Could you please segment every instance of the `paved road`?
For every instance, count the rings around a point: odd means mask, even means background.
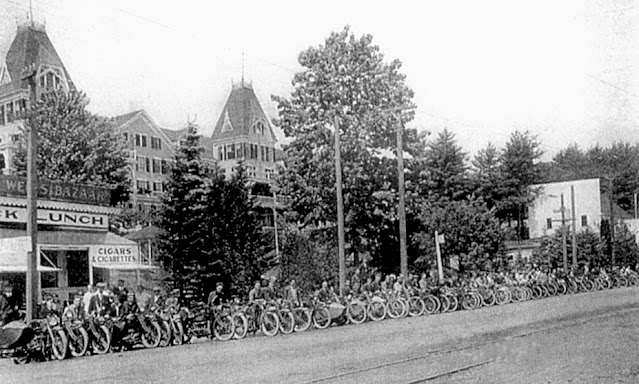
[[[259,337],[229,342],[205,342],[179,347],[138,351],[54,362],[16,366],[6,360],[0,362],[0,383],[148,383],[363,383],[419,383],[423,382],[502,383],[552,383],[587,382],[598,383],[639,382],[639,351],[636,347],[639,335],[639,287],[575,295],[454,313],[362,324],[269,338]]]

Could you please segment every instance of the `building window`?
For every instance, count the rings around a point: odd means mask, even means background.
[[[163,190],[163,186],[162,182],[154,182],[153,185],[153,191],[156,192],[162,192]]]
[[[258,146],[255,144],[250,144],[250,159],[257,159],[258,157]]]
[[[227,159],[235,159],[235,144],[231,144],[226,146],[227,152]]]
[[[153,159],[152,166],[152,172],[155,173],[161,173],[161,163],[159,159]]]
[[[151,192],[149,186],[149,181],[143,180],[137,180],[137,187],[138,193],[143,194],[147,194]]]
[[[265,169],[266,179],[268,180],[272,180],[274,177],[274,170],[272,169]]]
[[[136,171],[145,171],[146,163],[146,157],[144,156],[138,156],[137,160]]]
[[[170,171],[170,167],[169,162],[165,160],[161,160],[161,174],[168,174]]]
[[[16,142],[20,141],[20,134],[12,134],[10,138],[12,142]]]
[[[141,146],[143,147],[147,147],[147,137],[146,135],[142,135],[141,138]]]
[[[127,143],[128,143],[129,136],[127,132],[124,132],[123,134],[123,138],[126,144]]]
[[[5,109],[4,105],[0,105],[0,125],[2,125],[6,124],[5,113]]]
[[[145,169],[143,169],[147,172],[151,172],[151,160],[150,158],[146,158],[145,161]]]
[[[547,229],[552,229],[552,219],[550,218],[548,218],[546,222]]]
[[[254,133],[260,135],[264,135],[265,129],[264,123],[260,120],[254,124]]]
[[[139,134],[135,134],[135,144],[137,147],[141,146],[141,135]]]
[[[6,105],[6,110],[7,122],[11,123],[12,122],[14,121],[14,107],[12,102],[7,104]]]
[[[264,161],[265,159],[265,155],[264,146],[260,146],[260,157],[261,161]]]
[[[586,227],[588,226],[587,215],[582,215],[581,218],[581,223],[582,227]]]
[[[257,174],[256,171],[256,167],[254,166],[250,166],[248,167],[247,168],[248,173],[247,171],[249,177],[256,178]]]
[[[161,139],[156,137],[151,137],[151,148],[154,149],[160,150],[162,149],[161,144]]]

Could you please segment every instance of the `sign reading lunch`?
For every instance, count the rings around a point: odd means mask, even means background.
[[[84,228],[108,230],[108,216],[101,214],[82,213],[65,211],[59,211],[43,209],[37,209],[37,220],[39,224]],[[0,222],[9,223],[26,223],[28,215],[26,208],[19,208],[0,205]]]
[[[54,181],[39,180],[38,198],[61,201],[91,204],[105,206],[111,205],[111,198],[112,190],[104,187],[97,187],[74,183],[66,183]],[[26,178],[7,175],[0,175],[0,196],[9,196],[26,197]]]
[[[139,248],[137,244],[135,245],[94,245],[90,247],[89,254],[91,259],[91,263],[95,266],[105,265],[135,264],[139,264]]]

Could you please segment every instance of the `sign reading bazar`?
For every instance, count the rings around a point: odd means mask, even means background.
[[[126,264],[139,264],[139,248],[137,244],[135,245],[94,245],[90,247],[89,252],[92,265],[97,266],[119,265]]]
[[[37,209],[37,220],[38,224],[54,225],[83,228],[101,229],[105,230],[108,229],[108,216],[101,214],[82,213],[65,211],[59,211],[43,209]],[[26,208],[19,208],[0,205],[0,222],[9,223],[26,223],[27,219],[27,212]]]
[[[111,204],[111,196],[112,190],[104,187],[97,187],[74,183],[66,183],[54,181],[39,180],[38,198],[52,200],[108,206]],[[7,196],[26,197],[26,178],[8,175],[0,175],[0,196]]]

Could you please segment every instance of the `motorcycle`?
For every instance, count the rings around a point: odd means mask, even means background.
[[[83,328],[83,321],[67,318],[62,319],[63,328],[67,336],[69,351],[73,357],[81,357],[87,353],[89,345],[89,337],[88,332]]]
[[[226,341],[232,338],[235,333],[235,325],[228,309],[217,310],[217,309],[212,310],[202,302],[195,304],[191,311],[185,308],[181,309],[185,315],[184,327],[187,339],[191,340],[194,338],[204,337],[211,338],[215,337],[219,340]]]
[[[146,348],[155,348],[160,344],[162,337],[162,331],[160,326],[153,316],[142,314],[130,314],[115,323],[113,329],[113,340],[118,348],[123,349],[131,349],[136,345],[141,344]]]
[[[111,347],[112,339],[112,331],[113,325],[111,321],[108,317],[96,316],[85,317],[84,321],[83,328],[86,329],[89,337],[89,343],[92,353],[99,355],[107,353]]]

